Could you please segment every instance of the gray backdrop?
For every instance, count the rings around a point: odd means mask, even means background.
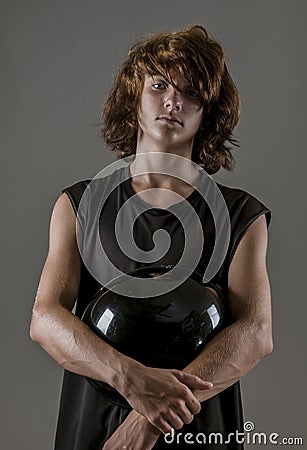
[[[190,0],[184,3],[159,1],[144,3],[140,1],[120,2],[91,1],[1,0],[1,181],[2,185],[1,280],[2,285],[1,320],[1,344],[2,348],[0,446],[4,450],[52,450],[62,375],[62,369],[30,339],[28,333],[31,310],[40,274],[47,250],[50,213],[62,187],[92,176],[113,159],[97,136],[97,124],[102,104],[117,68],[131,45],[147,33],[167,30],[197,23],[203,24],[224,45],[230,71],[242,95],[242,115],[236,134],[241,142],[241,148],[235,151],[237,161],[235,173],[220,172],[215,178],[227,185],[242,188],[252,193],[272,209],[273,217],[270,228],[268,262],[272,289],[275,349],[272,355],[260,363],[243,381],[245,418],[254,422],[256,431],[274,432],[290,437],[304,435],[306,390],[306,353],[304,344],[306,304],[305,286],[306,222],[305,179],[306,156],[304,151],[306,98],[305,77],[306,2],[302,1]]]

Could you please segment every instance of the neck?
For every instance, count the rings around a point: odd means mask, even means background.
[[[152,152],[148,152],[143,154],[137,153],[135,159],[130,165],[130,170],[132,178],[131,183],[133,189],[137,192],[155,188],[161,188],[181,195],[186,198],[194,189],[194,185],[198,182],[199,172],[192,164],[190,159],[172,153]],[[168,194],[160,191],[155,194],[159,199],[155,199],[155,203],[160,202],[169,201]],[[153,203],[152,197],[155,195],[151,192],[148,192],[149,198],[148,203]],[[161,195],[167,199],[161,198]]]
[[[193,139],[183,143],[177,144],[167,142],[167,138],[164,142],[158,141],[142,134],[139,129],[136,150],[136,154],[152,153],[153,152],[163,154],[172,154],[184,157],[191,161],[193,144],[194,140]]]
[[[188,183],[192,184],[198,176],[198,172],[193,165],[191,161],[193,140],[179,145],[164,143],[151,139],[139,134],[137,142],[136,156],[130,167],[131,174],[134,179],[132,181],[143,186],[143,188],[150,187],[158,187],[173,188],[176,192],[176,186]]]

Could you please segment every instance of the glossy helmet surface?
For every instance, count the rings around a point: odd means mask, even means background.
[[[185,365],[192,361],[209,340],[218,332],[222,325],[224,313],[224,306],[220,296],[212,292],[213,285],[209,287],[201,282],[201,277],[194,273],[175,289],[164,294],[147,298],[138,298],[119,294],[110,290],[103,288],[95,295],[85,312],[82,319],[94,333],[122,353],[135,359],[146,365],[153,367],[182,369]],[[173,274],[171,266],[162,266],[137,269],[128,275],[145,278],[156,277],[167,272],[167,279],[172,280]],[[127,284],[127,295],[130,291],[131,283],[124,277],[124,281],[119,277],[115,284],[123,283],[122,288]]]

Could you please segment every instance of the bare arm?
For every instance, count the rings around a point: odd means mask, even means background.
[[[66,194],[62,194],[56,203],[51,217],[49,251],[42,273],[36,299],[33,310],[30,332],[31,338],[38,343],[64,368],[70,371],[96,379],[107,383],[116,389],[126,398],[133,408],[143,415],[163,432],[170,432],[170,423],[177,428],[183,425],[182,417],[185,423],[190,422],[200,408],[200,404],[189,388],[209,389],[211,385],[192,375],[182,374],[176,370],[155,369],[147,367],[120,353],[99,338],[78,318],[71,311],[78,295],[80,280],[81,261],[76,240],[76,218],[69,200]]]
[[[98,337],[71,312],[77,297],[79,288],[81,263],[76,240],[76,219],[72,207],[66,194],[62,194],[56,203],[51,217],[49,251],[42,273],[33,310],[30,331],[31,338],[38,343],[65,369],[100,380],[103,374],[104,381],[114,386],[118,378],[123,376],[121,364],[121,356],[108,345],[103,345]]]
[[[272,351],[271,312],[271,303],[270,286],[266,266],[267,238],[267,229],[265,216],[261,215],[249,227],[240,242],[230,266],[228,280],[228,291],[230,308],[233,319],[233,323],[217,335],[205,348],[183,371],[212,380],[214,387],[209,393],[197,391],[196,395],[199,400],[203,401],[215,395],[236,382],[250,370],[255,364]]]

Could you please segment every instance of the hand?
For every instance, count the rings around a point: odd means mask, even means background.
[[[213,387],[212,383],[201,380],[199,377],[176,370],[152,368],[147,367],[139,363],[134,362],[125,383],[120,391],[132,407],[134,409],[142,415],[155,427],[164,433],[171,433],[175,429],[179,429],[185,424],[191,423],[195,414],[199,412],[201,408],[200,403],[190,389],[196,389],[207,390]]]
[[[102,450],[120,450],[124,449],[129,450],[151,450],[155,444],[159,437],[160,433],[157,429],[148,422],[144,417],[134,410],[132,410],[124,421],[116,430],[112,435],[105,443]]]

